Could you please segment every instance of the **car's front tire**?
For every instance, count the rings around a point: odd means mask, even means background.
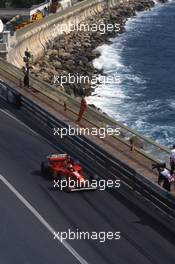
[[[45,177],[46,175],[47,170],[44,162],[41,162],[41,175]]]

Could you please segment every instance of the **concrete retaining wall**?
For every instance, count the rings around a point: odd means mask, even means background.
[[[30,25],[18,31],[16,35],[16,43],[11,48],[8,52],[7,56],[7,60],[11,63],[21,68],[23,65],[23,58],[25,49],[28,48],[33,53],[34,60],[42,55],[46,47],[48,42],[53,40],[57,36],[62,33],[59,29],[63,23],[65,27],[69,28],[69,25],[78,23],[84,20],[89,17],[93,16],[97,13],[102,12],[107,2],[111,8],[122,2],[128,1],[126,0],[109,0],[108,2],[105,0],[85,0],[82,2],[80,2],[70,7],[65,10],[63,10],[56,14],[48,17],[39,22]],[[66,33],[70,32],[66,29]]]
[[[48,42],[54,39],[57,35],[61,34],[60,27],[61,29],[61,25],[69,29],[69,25],[72,24],[78,23],[84,20],[89,17],[93,16],[97,13],[101,12],[105,6],[105,2],[102,0],[85,0],[85,1],[78,3],[73,6],[54,15],[50,16],[39,22],[30,25],[18,31],[16,35],[16,44],[10,50],[7,57],[7,60],[18,67],[22,67],[24,63],[23,62],[23,58],[25,49],[28,48],[32,53],[35,59],[42,55],[45,49]],[[67,34],[70,30],[66,30]],[[119,0],[114,0],[117,2]]]

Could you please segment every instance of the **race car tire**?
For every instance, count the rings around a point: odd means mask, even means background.
[[[48,166],[45,162],[42,162],[41,165],[41,172],[42,176],[49,178],[51,178],[51,172]]]
[[[41,175],[45,177],[46,176],[48,175],[46,175],[47,171],[47,170],[44,162],[41,162]]]

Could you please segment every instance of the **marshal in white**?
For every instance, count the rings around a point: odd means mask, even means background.
[[[0,21],[0,33],[2,33],[4,27],[1,19]]]

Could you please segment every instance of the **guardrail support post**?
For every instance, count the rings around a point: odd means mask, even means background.
[[[67,105],[65,101],[64,103],[64,110],[66,113],[67,109]]]
[[[19,83],[19,87],[22,88],[22,84],[23,82],[20,78]]]
[[[130,151],[134,151],[134,142],[132,138],[131,137],[129,141],[130,143]]]

